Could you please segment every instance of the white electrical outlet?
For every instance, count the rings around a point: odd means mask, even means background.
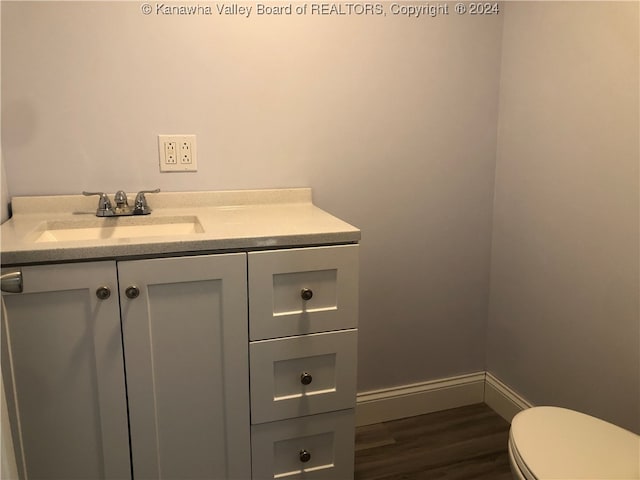
[[[183,164],[192,164],[192,155],[191,142],[187,140],[182,140],[179,145],[180,151],[180,162]]]
[[[176,142],[172,141],[166,141],[164,143],[165,163],[170,165],[177,164],[176,147]]]
[[[196,142],[196,135],[158,135],[159,164],[161,172],[174,172],[197,171]]]

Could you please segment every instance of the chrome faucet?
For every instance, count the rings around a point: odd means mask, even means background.
[[[159,188],[154,190],[144,190],[137,193],[133,207],[129,207],[127,196],[125,192],[121,190],[115,193],[114,199],[116,206],[114,207],[106,194],[102,192],[92,192],[82,191],[83,195],[88,196],[99,195],[98,207],[96,211],[96,216],[101,217],[144,215],[151,213],[151,209],[148,205],[145,194],[150,193],[157,193],[161,191]]]

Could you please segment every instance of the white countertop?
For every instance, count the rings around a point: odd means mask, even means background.
[[[28,197],[13,197],[12,202],[13,217],[0,226],[0,259],[3,266],[39,263],[165,255],[229,250],[234,251],[257,249],[348,243],[360,241],[360,230],[312,205],[311,188],[286,189],[208,192],[164,192],[146,195],[153,212],[146,216],[100,218],[95,216],[99,197],[85,197],[81,195]],[[202,231],[188,234],[167,234],[134,238],[102,238],[98,240],[81,240],[46,242],[36,242],[46,226],[56,222],[72,225],[78,222],[98,226],[106,222],[113,225],[121,225],[141,219],[146,223],[170,223],[173,218],[196,217]],[[136,193],[132,193],[127,195],[131,205]]]

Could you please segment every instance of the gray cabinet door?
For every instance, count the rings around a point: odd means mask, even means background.
[[[90,263],[22,267],[24,291],[18,294],[3,293],[2,344],[2,375],[5,387],[20,478],[37,479],[122,479],[131,477],[123,360],[115,262],[94,262]],[[110,291],[108,298],[100,299],[95,292],[103,286]]]
[[[225,254],[216,255],[118,262],[125,357],[130,415],[133,473],[136,480],[149,479],[250,479],[250,452],[247,323],[246,254]]]

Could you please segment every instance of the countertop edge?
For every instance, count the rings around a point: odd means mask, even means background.
[[[359,243],[362,233],[358,230],[341,232],[329,232],[316,234],[284,235],[272,237],[212,239],[149,243],[132,245],[128,244],[120,245],[104,245],[92,247],[70,247],[35,250],[0,252],[0,262],[1,268],[51,263],[61,263],[116,260],[145,257],[196,255],[216,253],[309,247]]]

